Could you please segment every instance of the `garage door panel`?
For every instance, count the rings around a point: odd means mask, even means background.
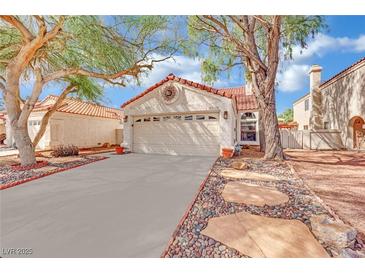
[[[192,115],[193,120],[185,120],[169,119],[165,122],[162,117],[158,117],[155,122],[151,117],[150,121],[138,122],[134,122],[134,138],[133,149],[135,152],[148,153],[153,153],[179,155],[217,155],[219,152],[219,125],[218,120],[195,120],[195,116],[192,114],[184,114],[187,115]],[[135,121],[142,121],[146,119],[142,118],[136,118]],[[214,114],[206,114],[206,118],[209,115],[218,115]]]

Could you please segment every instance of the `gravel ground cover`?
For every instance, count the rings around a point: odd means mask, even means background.
[[[15,170],[10,165],[17,161],[12,161],[8,164],[0,165],[0,189],[4,189],[9,185],[14,185],[20,182],[38,178],[75,167],[83,165],[107,158],[108,157],[98,156],[75,156],[67,157],[53,158],[37,157],[37,161],[47,161],[49,164],[45,167],[26,170],[21,171]]]
[[[253,214],[270,217],[300,220],[310,228],[310,217],[314,214],[330,214],[322,205],[315,196],[313,196],[300,179],[296,178],[289,167],[285,162],[270,161],[266,161],[262,159],[252,159],[242,158],[249,166],[250,171],[273,175],[284,179],[276,182],[272,181],[267,182],[241,179],[233,179],[220,176],[220,171],[226,168],[230,167],[231,162],[238,159],[225,159],[219,158],[213,167],[211,172],[183,222],[179,225],[172,238],[170,244],[162,256],[165,257],[206,257],[211,258],[246,257],[237,251],[200,233],[207,225],[210,218],[241,212],[247,212]],[[225,185],[231,181],[241,181],[246,183],[273,186],[289,196],[289,201],[284,204],[273,206],[257,206],[226,202],[221,195]]]

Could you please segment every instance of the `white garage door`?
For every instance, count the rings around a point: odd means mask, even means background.
[[[171,115],[134,117],[134,135],[133,151],[139,153],[151,153],[177,155],[219,155],[219,117],[218,113],[211,113],[207,114],[191,114]]]

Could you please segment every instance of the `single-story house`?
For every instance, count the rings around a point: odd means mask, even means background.
[[[114,144],[120,144],[122,141],[122,110],[103,106],[95,103],[83,101],[76,98],[69,97],[64,100],[62,104],[50,118],[47,128],[37,147],[40,149],[49,149],[59,145],[75,145],[80,148],[100,146],[105,143]],[[31,139],[34,139],[40,127],[42,118],[45,114],[54,104],[58,97],[54,95],[49,95],[42,101],[36,104],[28,119],[28,131]],[[6,122],[6,133],[7,137],[6,144],[10,146],[14,143],[8,121]]]
[[[322,133],[321,138],[325,138],[328,144],[336,139],[339,147],[350,149],[357,148],[359,140],[356,136],[365,135],[365,57],[358,61],[329,79],[321,83],[321,74],[322,68],[316,64],[312,66],[309,73],[310,77],[310,92],[293,103],[294,121],[299,125],[297,129],[317,133]],[[362,148],[365,148],[365,142],[362,142]],[[333,137],[329,138],[330,134]]]
[[[259,130],[258,123],[259,115],[258,106],[249,86],[232,88],[215,88],[191,81],[169,74],[166,78],[155,84],[140,94],[121,105],[124,115],[124,145],[134,152],[179,155],[219,155],[222,148],[233,148],[236,143],[243,144],[259,145]]]

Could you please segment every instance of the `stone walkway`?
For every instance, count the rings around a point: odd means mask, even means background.
[[[310,218],[315,215],[321,214],[328,215],[329,213],[292,172],[286,162],[266,161],[259,159],[241,159],[250,167],[246,170],[234,170],[231,165],[234,160],[228,159],[219,159],[216,163],[204,186],[201,190],[186,217],[177,229],[171,242],[163,256],[168,257],[303,257],[327,257],[332,255],[325,245],[320,245],[310,231],[311,227]],[[275,193],[276,197],[272,198],[268,195],[263,195],[263,190]],[[233,189],[238,187],[246,189],[233,194]],[[276,250],[269,246],[281,246],[282,250]],[[246,235],[254,235],[254,242]],[[291,233],[299,234],[292,237],[286,237]],[[246,192],[250,188],[251,196]],[[225,221],[236,222],[236,225]],[[305,242],[309,244],[303,249]],[[285,231],[284,235],[280,231]]]
[[[313,236],[307,226],[297,220],[288,220],[276,218],[264,217],[243,212],[210,219],[207,226],[201,233],[223,243],[228,246],[233,248],[250,257],[261,258],[267,257],[272,258],[318,258],[329,257],[326,251]]]

